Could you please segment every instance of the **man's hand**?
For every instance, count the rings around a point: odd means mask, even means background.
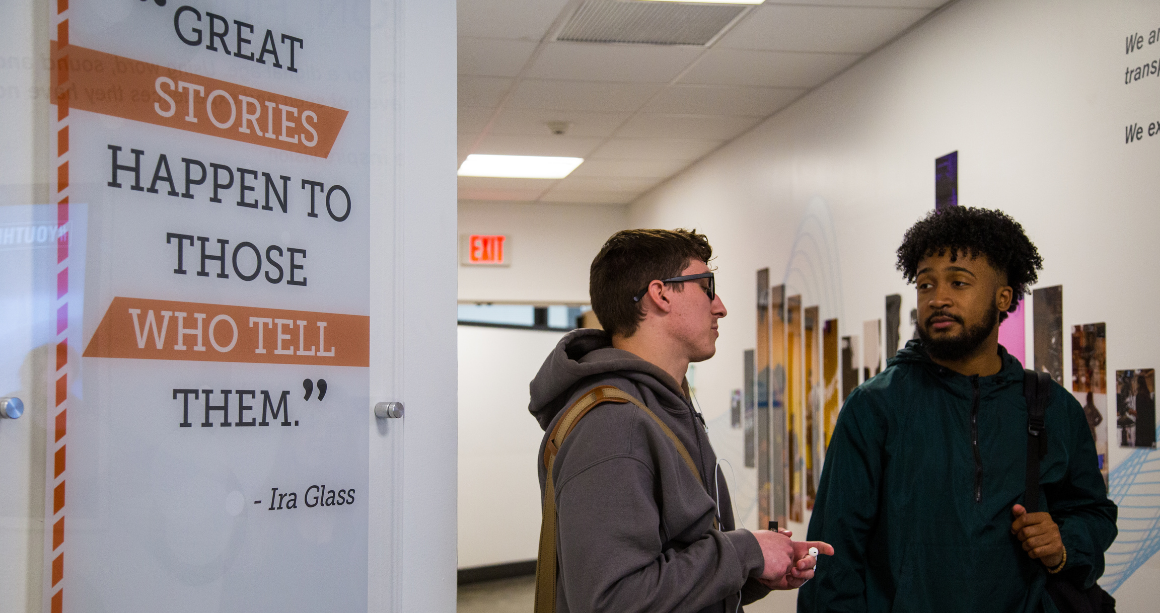
[[[795,545],[788,536],[782,533],[763,530],[759,530],[751,532],[758,540],[764,559],[764,568],[759,580],[775,580],[785,575],[795,561]]]
[[[757,580],[766,587],[775,590],[783,590],[796,589],[813,577],[817,561],[816,557],[809,554],[810,548],[817,548],[819,555],[833,555],[834,550],[829,544],[822,542],[790,542],[792,550],[792,562],[787,564],[783,573],[774,577],[770,577],[771,573],[767,563],[766,571]]]
[[[1017,537],[1030,558],[1040,560],[1047,568],[1053,568],[1057,566],[1063,561],[1064,547],[1058,526],[1047,512],[1028,513],[1023,505],[1015,504],[1012,509],[1014,520],[1011,526],[1011,533]]]

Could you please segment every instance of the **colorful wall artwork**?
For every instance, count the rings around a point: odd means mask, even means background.
[[[1116,370],[1117,422],[1118,439],[1120,447],[1133,447],[1156,448],[1156,422],[1155,369],[1150,369]]]
[[[1021,301],[1014,312],[1008,313],[1008,317],[1000,324],[999,333],[999,342],[1009,353],[1023,364],[1026,364],[1025,333],[1026,312],[1024,308],[1025,302]]]
[[[1108,477],[1108,424],[1104,423],[1107,415],[1106,348],[1106,327],[1104,323],[1074,325],[1072,335],[1072,391],[1083,408],[1094,440],[1100,469],[1106,484]]]
[[[770,333],[770,413],[772,430],[771,439],[772,452],[771,499],[771,516],[784,526],[788,516],[788,485],[790,477],[790,467],[787,443],[786,384],[786,334],[785,285],[780,285],[770,289],[770,318],[772,322]]]
[[[788,518],[792,521],[802,522],[804,502],[804,459],[801,440],[802,416],[804,404],[803,381],[803,341],[801,296],[792,296],[787,299],[786,320],[786,409],[787,416],[786,441],[788,464],[790,469],[788,509]]]
[[[821,351],[819,309],[816,305],[804,309],[803,315],[804,341],[804,358],[803,363],[806,395],[803,410],[803,444],[805,495],[804,505],[807,510],[812,510],[819,482],[821,462],[818,457],[822,447],[822,425],[820,415],[823,390],[821,382],[820,355]]]
[[[860,381],[858,360],[860,345],[860,336],[847,336],[842,338],[841,344],[842,348],[841,362],[842,373],[841,402],[844,403],[849,394],[859,385]]]
[[[1042,372],[1048,372],[1057,383],[1064,385],[1063,372],[1064,341],[1063,320],[1062,285],[1057,285],[1033,290],[1033,328],[1034,370]]]
[[[771,473],[772,451],[770,447],[770,437],[771,431],[769,409],[770,353],[769,340],[771,324],[769,313],[769,270],[765,268],[757,271],[757,318],[756,366],[757,378],[756,408],[758,503],[758,526],[765,525],[769,519],[771,491]]]
[[[957,150],[936,159],[935,168],[935,174],[936,210],[942,210],[949,207],[958,205],[957,195]]]
[[[886,359],[892,358],[897,352],[899,348],[901,337],[900,331],[901,323],[901,297],[898,293],[885,296],[885,314],[886,330],[885,339]]]
[[[744,435],[744,466],[752,469],[755,465],[755,430],[754,426],[755,416],[755,350],[744,350],[744,374],[742,427]]]
[[[841,395],[839,372],[839,328],[837,318],[824,321],[822,336],[822,367],[824,387],[823,418],[823,435],[822,456],[824,457],[832,435],[840,407]]]
[[[881,337],[882,319],[864,321],[863,338],[864,342],[863,351],[863,381],[867,380],[881,371],[882,367],[881,352],[882,354]]]
[[[742,398],[742,390],[736,389],[732,391],[730,402],[730,425],[732,429],[741,429]]]

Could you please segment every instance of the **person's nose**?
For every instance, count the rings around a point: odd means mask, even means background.
[[[713,308],[712,313],[719,318],[724,318],[727,314],[727,310],[720,295],[716,293],[712,306]]]
[[[949,293],[945,288],[945,285],[939,285],[932,293],[928,301],[928,306],[933,310],[945,308],[952,305],[953,301]]]

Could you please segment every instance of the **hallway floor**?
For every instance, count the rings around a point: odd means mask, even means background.
[[[457,613],[529,613],[533,612],[535,589],[535,579],[534,575],[475,583],[459,586],[457,594]]]
[[[534,607],[535,581],[534,575],[470,584],[459,586],[457,594],[457,613],[531,613]],[[796,592],[775,592],[758,602],[745,608],[746,613],[789,613],[795,611]]]

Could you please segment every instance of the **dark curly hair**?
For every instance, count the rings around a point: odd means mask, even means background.
[[[1003,212],[979,208],[954,206],[930,213],[907,231],[897,253],[896,267],[910,284],[915,282],[919,261],[928,256],[941,256],[949,252],[952,262],[960,255],[972,259],[983,255],[993,268],[1004,273],[1014,294],[1012,303],[1007,312],[1014,312],[1038,277],[1037,271],[1042,269],[1043,261],[1035,245],[1029,240],[1020,224]],[[1006,313],[1000,313],[1001,320],[1006,319]]]

